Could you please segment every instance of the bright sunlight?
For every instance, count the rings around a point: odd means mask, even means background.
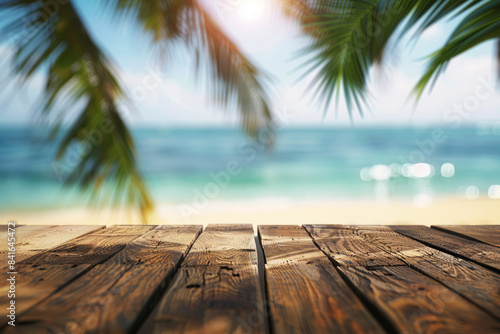
[[[243,19],[248,21],[253,22],[261,20],[264,16],[266,12],[266,0],[242,0],[237,9],[237,14]]]

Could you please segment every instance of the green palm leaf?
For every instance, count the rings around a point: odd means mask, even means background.
[[[15,72],[24,80],[31,78],[39,69],[48,73],[41,110],[43,115],[54,123],[54,131],[59,130],[61,122],[70,120],[73,124],[65,133],[58,150],[54,170],[60,178],[71,184],[77,184],[85,190],[89,190],[94,197],[102,190],[105,181],[114,182],[114,187],[106,192],[108,200],[113,203],[132,203],[138,206],[144,219],[152,208],[152,202],[141,177],[136,161],[135,145],[131,135],[121,118],[116,103],[123,95],[122,88],[115,75],[109,59],[105,56],[92,39],[71,2],[60,5],[49,17],[44,9],[49,1],[27,0],[12,0],[0,4],[0,8],[9,10],[9,20],[3,24],[4,36],[14,34],[17,38],[16,51],[13,57]],[[23,35],[23,29],[28,25],[34,27],[32,36]],[[70,116],[78,112],[77,118]],[[77,159],[75,163],[75,146]],[[67,155],[72,154],[71,160]]]
[[[406,2],[371,0],[328,1],[324,0],[309,9],[314,14],[301,18],[304,31],[313,38],[312,44],[300,54],[309,56],[303,65],[306,73],[314,69],[318,72],[313,80],[313,84],[316,88],[314,96],[323,101],[326,112],[334,95],[340,96],[340,91],[344,94],[349,113],[352,119],[352,111],[355,107],[362,115],[362,111],[367,102],[364,94],[366,90],[368,74],[371,66],[380,61],[389,39],[396,30],[404,17],[414,8]]]
[[[256,68],[230,39],[202,5],[197,0],[112,0],[110,7],[126,19],[132,12],[144,30],[152,36],[154,42],[163,46],[168,49],[169,45],[176,43],[185,45],[190,53],[194,54],[196,66],[199,73],[198,77],[208,79],[206,87],[211,93],[212,100],[219,106],[227,107],[232,106],[236,107],[241,116],[243,129],[252,136],[256,136],[258,130],[272,130],[273,122],[266,91],[270,83],[267,77]]]
[[[395,0],[321,0],[317,1],[297,0],[280,0],[287,15],[298,20],[302,25],[304,31],[312,37],[313,43],[300,54],[308,57],[303,66],[306,74],[317,70],[312,86],[316,86],[315,96],[325,103],[325,112],[334,95],[340,96],[343,91],[350,117],[355,106],[361,114],[366,104],[367,84],[371,67],[379,62],[390,39],[394,36],[397,41],[415,26],[420,33],[439,21],[452,15],[466,15],[444,47],[432,55],[429,67],[415,88],[418,97],[430,81],[444,70],[449,60],[479,44],[498,37],[499,12],[497,0],[462,0],[458,1],[436,0],[399,1]],[[500,63],[500,43],[499,45],[499,65]]]
[[[426,71],[414,89],[418,97],[421,95],[426,87],[440,74],[445,70],[447,65],[452,59],[478,45],[492,39],[500,39],[500,21],[499,17],[500,9],[500,1],[491,0],[489,1],[480,1],[479,5],[472,7],[468,14],[463,19],[447,41],[445,46],[440,49],[431,56],[430,63]],[[500,54],[499,52],[498,60],[500,65]],[[500,43],[499,45],[499,51],[500,52]]]

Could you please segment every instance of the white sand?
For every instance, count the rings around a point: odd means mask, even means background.
[[[423,225],[452,224],[500,224],[500,200],[493,200],[485,198],[473,200],[449,198],[437,200],[428,208],[418,208],[407,202],[391,202],[385,205],[378,205],[372,202],[364,201],[344,201],[330,200],[302,202],[285,200],[236,202],[211,202],[200,210],[174,205],[162,204],[157,206],[155,216],[149,223],[154,224],[198,224],[205,225],[213,223],[248,223],[256,225],[263,224],[373,224],[419,224]],[[39,211],[18,211],[0,212],[0,219],[4,224],[9,220],[15,220],[20,224],[100,224],[104,225],[121,224],[141,224],[140,219],[133,210],[93,210],[85,208]]]

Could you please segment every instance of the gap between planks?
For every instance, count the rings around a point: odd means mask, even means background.
[[[200,333],[267,333],[268,329],[265,316],[257,264],[258,258],[254,231],[251,225],[209,225],[197,239],[181,265],[177,273],[162,299],[155,320],[155,333],[177,333],[181,332]]]

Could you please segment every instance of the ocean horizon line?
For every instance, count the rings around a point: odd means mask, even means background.
[[[288,130],[320,130],[337,129],[346,130],[369,129],[422,129],[439,128],[456,130],[459,129],[470,129],[477,128],[482,124],[489,124],[496,125],[500,130],[500,119],[498,120],[487,120],[465,121],[458,126],[448,122],[423,122],[413,123],[409,122],[399,123],[369,123],[355,122],[352,124],[301,124],[303,125],[295,124],[278,125],[274,128],[279,131]],[[198,129],[207,130],[230,130],[241,131],[240,125],[206,124],[152,124],[129,124],[132,130],[154,129],[181,130],[194,130]],[[28,128],[37,129],[38,126],[40,130],[49,129],[46,125],[31,123],[0,123],[0,129],[16,130],[16,128],[23,129]],[[61,132],[69,127],[63,126],[60,127]]]

